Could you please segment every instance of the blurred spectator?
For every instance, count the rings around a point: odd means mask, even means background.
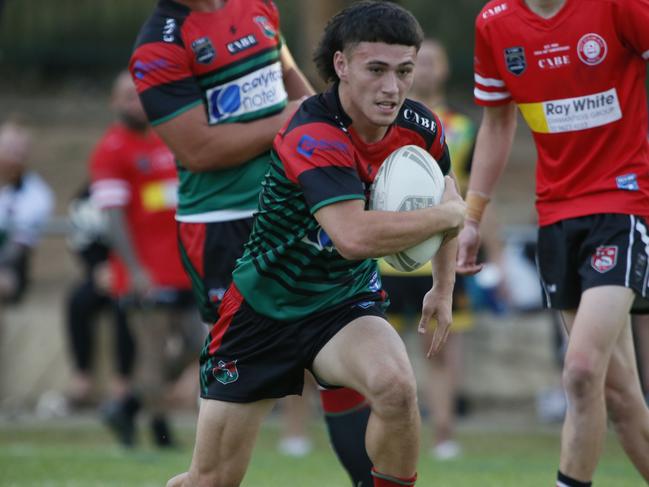
[[[434,433],[434,444],[431,453],[435,459],[445,460],[457,457],[460,453],[460,446],[454,439],[456,404],[463,410],[466,403],[457,397],[462,371],[462,333],[473,326],[473,319],[465,286],[466,280],[458,275],[454,295],[453,324],[447,342],[440,352],[427,361],[429,366],[423,385],[425,403],[433,417]],[[453,171],[462,190],[467,180],[475,134],[475,125],[469,117],[452,109],[447,105],[445,88],[450,73],[446,50],[437,40],[427,39],[422,45],[417,57],[417,63],[411,97],[424,103],[436,113],[442,121],[451,158]],[[390,323],[405,325],[404,320],[418,322],[417,314],[421,309],[424,294],[431,288],[431,264],[411,273],[402,273],[392,269],[381,259],[380,266],[384,286],[390,297],[389,313],[399,315],[390,317]],[[426,350],[429,345],[428,335],[422,335],[422,345]]]
[[[29,267],[31,252],[38,242],[42,231],[52,212],[54,201],[51,189],[39,175],[27,168],[27,161],[29,157],[32,142],[30,133],[27,128],[14,121],[8,121],[0,126],[0,301],[13,303],[18,302],[27,288],[29,277]]]
[[[109,253],[107,225],[102,213],[91,200],[88,188],[84,188],[70,204],[68,213],[71,225],[68,241],[69,247],[79,259],[83,272],[81,280],[75,284],[68,294],[66,305],[66,318],[70,349],[74,368],[71,389],[68,394],[68,400],[74,408],[93,404],[93,385],[92,368],[96,345],[95,341],[99,316],[102,311],[108,311],[111,316],[114,333],[113,346],[117,372],[113,384],[112,396],[118,398],[124,397],[130,390],[130,380],[133,369],[135,347],[133,338],[128,326],[125,312],[103,287],[99,281],[107,266]]]
[[[128,319],[135,337],[137,349],[134,392],[122,400],[113,402],[104,409],[105,420],[126,447],[136,442],[136,417],[141,405],[149,413],[155,444],[161,448],[174,445],[167,418],[168,408],[164,397],[169,380],[177,378],[191,361],[196,361],[206,331],[200,321],[190,289],[190,282],[183,270],[176,241],[175,211],[177,184],[174,159],[171,153],[155,133],[149,129],[145,114],[129,74],[125,71],[117,77],[113,92],[113,109],[120,120],[110,127],[96,148],[91,161],[91,196],[107,216],[111,245],[115,254],[111,260],[111,290],[128,310]]]

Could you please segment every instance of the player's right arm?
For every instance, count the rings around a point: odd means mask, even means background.
[[[479,233],[479,228],[482,211],[488,202],[499,179],[508,161],[516,129],[517,122],[515,105],[511,102],[505,105],[484,107],[483,116],[477,137],[467,195],[467,218],[463,229],[459,237],[459,247],[457,265],[457,272],[462,273],[475,273],[477,254],[480,242]]]
[[[369,258],[377,258],[407,249],[439,233],[456,232],[463,224],[465,206],[455,187],[455,182],[449,177],[445,177],[446,187],[442,203],[438,206],[409,212],[365,211],[364,200],[343,201],[322,207],[315,212],[314,216],[322,228],[326,231],[340,254],[345,258],[351,260],[359,260]]]
[[[125,213],[132,197],[130,181],[130,169],[123,156],[121,146],[113,135],[113,140],[109,144],[106,139],[100,143],[92,155],[90,167],[91,183],[90,189],[91,197],[97,206],[107,216],[108,232],[110,236],[110,246],[127,267],[132,291],[142,296],[147,294],[152,290],[153,284],[148,274],[140,263],[129,231]]]
[[[480,219],[485,208],[508,160],[516,128],[516,107],[500,70],[490,38],[494,16],[485,16],[481,13],[476,17],[474,60],[474,98],[476,103],[483,106],[483,116],[476,140],[466,199],[467,203],[467,219],[459,238],[459,246],[456,270],[460,274],[473,273],[480,268],[476,263],[480,240],[479,229]]]
[[[208,125],[205,110],[201,104],[165,122],[158,124],[154,128],[184,167],[193,172],[200,172],[235,167],[255,157],[271,148],[273,138],[291,115],[295,112],[301,101],[297,100],[289,102],[282,112],[273,116],[246,123],[231,123],[212,126]]]
[[[275,135],[300,105],[303,97],[313,94],[313,89],[296,65],[287,47],[281,47],[280,56],[287,93],[290,101],[281,112],[265,118],[244,123],[225,123],[209,125],[201,88],[192,70],[181,39],[175,37],[174,42],[143,42],[149,39],[145,35],[142,42],[132,55],[129,68],[149,120],[154,129],[172,151],[181,165],[192,172],[200,172],[231,168],[242,164],[270,149]]]

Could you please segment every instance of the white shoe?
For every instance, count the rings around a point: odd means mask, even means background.
[[[309,454],[312,450],[312,443],[307,437],[286,437],[279,442],[278,449],[283,455],[294,457],[303,457]]]
[[[437,460],[442,461],[451,460],[456,458],[461,455],[461,447],[456,441],[452,440],[446,440],[434,446],[431,451],[432,456]]]

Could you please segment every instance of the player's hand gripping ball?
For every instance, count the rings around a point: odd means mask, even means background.
[[[432,156],[425,150],[415,145],[407,145],[396,150],[387,158],[381,166],[372,185],[369,206],[370,210],[389,211],[409,211],[434,206],[440,203],[445,187],[444,177],[438,164]],[[443,234],[438,234],[419,244],[406,250],[385,257],[386,262],[391,266],[400,271],[412,271],[424,265],[435,255],[443,241]]]

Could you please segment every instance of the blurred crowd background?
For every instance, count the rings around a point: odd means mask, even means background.
[[[0,123],[15,118],[31,132],[31,145],[26,164],[50,186],[54,199],[53,208],[30,258],[26,291],[16,302],[5,302],[0,313],[0,415],[12,416],[35,412],[41,415],[62,415],[75,410],[70,398],[75,373],[66,319],[66,304],[71,289],[81,280],[84,271],[71,243],[70,204],[88,181],[88,162],[92,149],[113,117],[109,107],[111,86],[118,72],[126,67],[137,31],[157,1],[153,0],[0,0]],[[520,126],[511,160],[493,203],[504,257],[498,266],[474,281],[472,289],[475,325],[466,331],[462,362],[463,376],[460,386],[464,413],[496,406],[505,410],[517,408],[534,412],[541,421],[559,420],[563,415],[560,386],[561,335],[551,315],[540,309],[540,293],[533,264],[534,216],[534,147],[525,126]],[[428,36],[438,39],[448,50],[451,72],[448,88],[448,103],[479,123],[480,112],[472,103],[473,21],[484,0],[456,0],[452,2],[431,2],[427,0],[405,0],[398,2],[416,14]],[[275,0],[282,15],[283,34],[298,63],[316,87],[321,87],[310,56],[326,20],[351,1],[341,0]],[[114,373],[112,317],[102,316],[98,323],[92,370],[93,382],[88,401],[98,406],[109,394]],[[193,411],[196,407],[195,374],[188,374],[171,393],[177,408]],[[413,328],[403,331],[407,340]]]

